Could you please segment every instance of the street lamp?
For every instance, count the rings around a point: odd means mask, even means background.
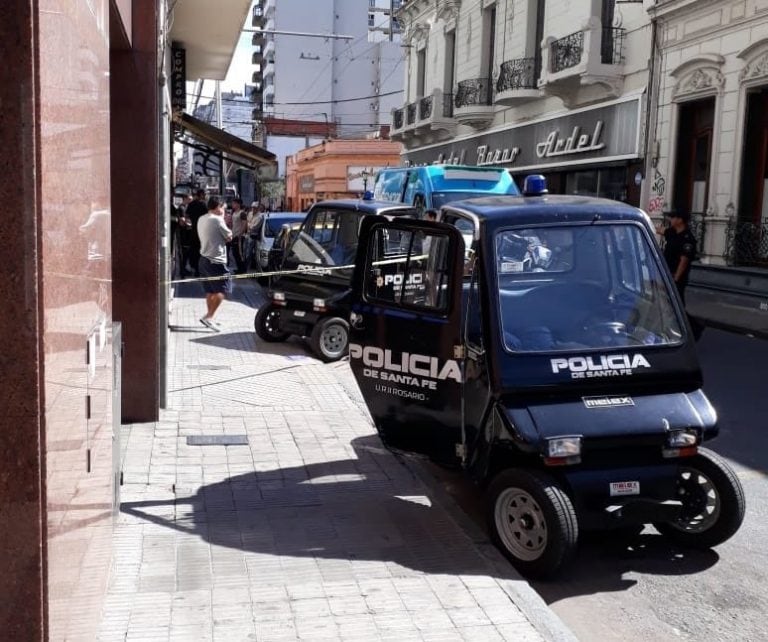
[[[368,179],[372,176],[372,171],[367,168],[363,168],[361,172],[361,176],[363,180],[364,192],[368,191],[367,190]]]

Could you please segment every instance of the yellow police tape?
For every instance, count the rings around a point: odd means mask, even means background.
[[[231,279],[262,278],[292,274],[306,274],[323,276],[332,271],[347,269],[353,269],[356,264],[351,264],[340,266],[317,266],[306,264],[301,269],[255,272],[240,274],[230,273],[222,276],[208,277],[196,277],[170,280],[165,282],[166,285],[197,282],[216,281]],[[371,264],[375,266],[402,263],[415,260],[428,258],[428,255],[420,255],[407,258],[400,257],[386,260],[375,261]]]
[[[238,274],[231,273],[222,276],[208,277],[195,277],[163,281],[164,286],[173,284],[237,279],[260,278],[293,274],[325,275],[332,271],[355,268],[355,263],[341,266],[312,266],[308,264],[300,269],[257,272]],[[43,276],[50,276],[101,283],[112,283],[114,279],[85,276],[81,274],[74,274],[52,271],[45,271]],[[428,258],[428,255],[420,255],[407,258],[399,258],[376,261],[371,264],[374,266],[393,264]]]

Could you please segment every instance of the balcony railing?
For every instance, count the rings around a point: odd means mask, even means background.
[[[481,105],[486,106],[492,105],[492,82],[487,78],[477,78],[459,82],[454,102],[456,108]]]
[[[551,59],[550,63],[551,73],[556,73],[575,66],[581,62],[584,49],[584,33],[579,31],[557,40],[551,43]]]
[[[431,118],[433,111],[433,96],[431,95],[419,99],[418,107],[419,106],[418,112],[419,120],[423,120]]]
[[[262,6],[257,5],[253,7],[252,18],[251,22],[253,27],[258,27],[262,26],[264,17],[264,12]]]
[[[406,107],[406,124],[411,125],[415,123],[416,121],[417,107],[417,103],[409,103]]]
[[[453,94],[449,93],[444,93],[442,97],[442,116],[446,118],[452,118],[454,114],[454,98]]]
[[[623,48],[626,30],[622,28],[607,27],[603,27],[601,35],[601,62],[604,64],[610,64],[617,65],[623,63]]]
[[[726,258],[729,264],[744,266],[759,266],[764,267],[768,265],[768,222],[757,223],[744,221],[729,220],[726,229]]]
[[[402,108],[394,111],[393,114],[393,129],[398,130],[402,129],[404,124],[404,111]]]
[[[503,62],[500,67],[500,73],[497,81],[496,90],[498,93],[517,90],[528,89],[534,89],[537,87],[538,71],[538,59],[534,58],[522,58]]]

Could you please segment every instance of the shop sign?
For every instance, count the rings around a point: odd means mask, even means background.
[[[352,192],[362,192],[373,187],[376,175],[383,166],[347,166],[347,191]]]
[[[474,136],[449,143],[407,152],[404,156],[405,165],[462,164],[482,166],[504,166],[513,172],[542,167],[565,167],[574,164],[636,158],[640,156],[639,126],[640,122],[640,96],[617,103],[575,111],[553,119],[547,119]]]
[[[185,49],[174,44],[171,50],[171,81],[170,85],[171,99],[171,105],[174,110],[186,110],[186,64]]]
[[[309,174],[307,175],[303,175],[299,177],[299,192],[313,192],[315,187],[314,182],[314,174]]]

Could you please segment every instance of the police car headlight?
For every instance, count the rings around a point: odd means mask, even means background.
[[[698,439],[698,433],[693,429],[686,429],[682,430],[674,430],[667,433],[667,447],[672,448],[684,448],[697,445]]]
[[[285,300],[285,294],[281,292],[274,292],[273,291],[272,296],[273,301],[277,302],[278,301],[284,302]]]
[[[581,455],[582,436],[563,436],[547,439],[547,457],[554,458],[562,458],[577,457]]]
[[[324,299],[316,298],[313,301],[313,310],[315,311],[324,312],[326,309],[326,302]]]

